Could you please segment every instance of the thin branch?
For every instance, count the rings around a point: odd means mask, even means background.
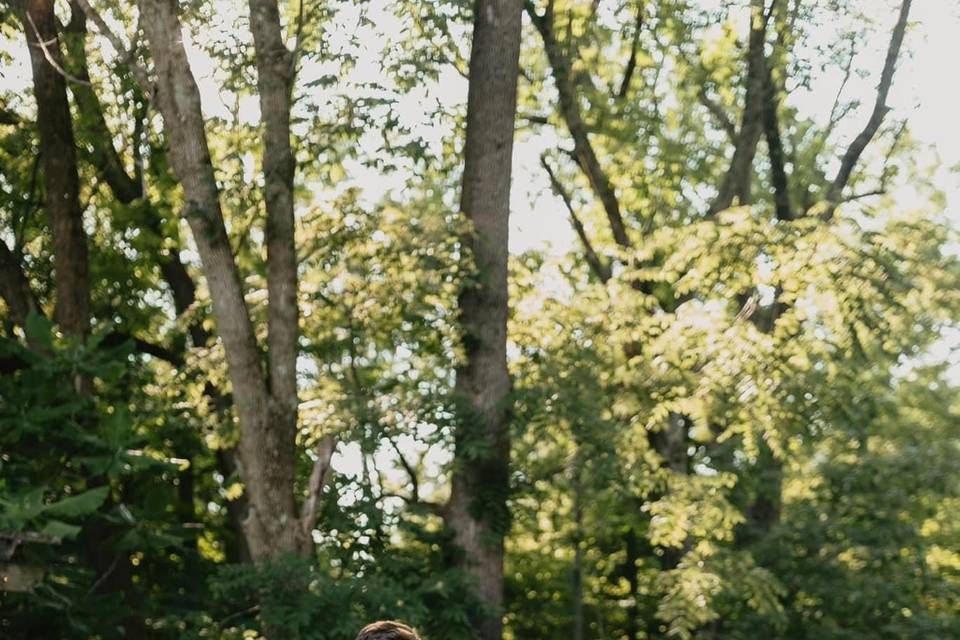
[[[840,106],[843,93],[852,75],[853,63],[857,55],[856,48],[856,41],[852,36],[850,39],[850,53],[844,68],[844,75],[835,97],[829,114],[828,121],[827,130],[824,137],[828,137],[836,125],[850,109],[850,105],[848,105],[841,110]]]
[[[386,435],[386,439],[389,443],[398,457],[400,464],[404,469],[408,476],[411,484],[412,492],[412,502],[420,503],[420,495],[418,474],[412,465],[403,454],[398,445],[392,438]]]
[[[226,627],[228,622],[246,615],[257,614],[260,610],[260,605],[254,605],[250,607],[233,613],[220,620],[217,627],[223,631]]]
[[[523,120],[527,122],[532,124],[543,125],[549,125],[549,117],[547,116],[536,114],[518,114],[518,119]]]
[[[570,196],[551,167],[545,156],[541,156],[541,163],[549,178],[553,190],[561,199],[568,210],[570,222],[583,246],[586,260],[591,270],[601,282],[606,283],[611,277],[611,268],[598,255],[591,243],[584,226],[577,215]]]
[[[293,48],[290,54],[290,77],[294,78],[296,74],[296,70],[302,50],[303,36],[305,0],[299,0],[294,43]]]
[[[115,570],[124,554],[122,553],[117,554],[109,567],[94,583],[87,592],[88,596],[96,591],[109,577]]]
[[[738,136],[737,128],[735,124],[730,118],[722,106],[712,99],[708,94],[705,86],[701,86],[697,94],[699,101],[717,121],[718,125],[724,130],[733,144],[736,144]]]
[[[38,151],[35,155],[31,171],[30,181],[26,199],[24,202],[23,209],[17,220],[17,225],[14,229],[14,242],[13,253],[18,261],[22,256],[22,249],[27,225],[30,217],[35,207],[34,198],[38,184],[38,176],[41,159],[41,153]]]
[[[765,137],[767,143],[768,155],[771,167],[771,181],[774,191],[774,198],[776,218],[784,221],[794,218],[790,198],[789,179],[785,167],[785,158],[778,114],[779,101],[769,62],[767,62],[765,72],[765,83],[763,113],[763,121]]]
[[[525,4],[526,11],[541,35],[554,78],[559,96],[560,110],[574,143],[574,153],[578,164],[586,176],[594,192],[602,204],[615,242],[622,248],[629,249],[632,245],[621,213],[619,200],[612,184],[601,166],[589,137],[587,127],[583,121],[569,57],[561,51],[561,43],[557,40],[553,30],[553,2],[549,2],[544,15],[538,14],[532,2],[528,0]]]
[[[875,135],[890,108],[885,104],[893,79],[897,63],[904,38],[912,0],[903,0],[897,22],[894,27],[877,91],[874,107],[870,117],[864,128],[851,144],[843,156],[840,168],[828,191],[827,197],[828,207],[823,216],[826,220],[832,217],[841,199],[843,190],[847,185],[851,175],[862,154]]]
[[[54,70],[67,80],[73,83],[81,85],[90,86],[90,82],[77,77],[71,74],[62,67],[55,59],[48,46],[58,43],[56,38],[45,41],[35,23],[29,11],[25,12],[26,18],[32,29],[37,39],[37,45],[42,50],[44,57]]]
[[[861,193],[851,195],[843,197],[838,204],[850,202],[876,196],[884,195],[888,192],[883,188],[877,189]]]
[[[308,484],[308,492],[303,508],[300,525],[303,532],[308,538],[315,527],[321,494],[329,470],[332,457],[337,445],[337,440],[331,435],[326,435],[316,447],[316,457]]]
[[[617,99],[624,99],[629,90],[631,81],[635,72],[639,48],[640,36],[643,27],[644,9],[644,2],[640,0],[637,6],[635,25],[631,46],[631,51],[617,95]]]

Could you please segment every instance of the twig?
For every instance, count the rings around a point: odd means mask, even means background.
[[[541,156],[541,164],[548,176],[553,190],[561,199],[567,209],[571,223],[584,248],[585,258],[591,269],[601,282],[607,282],[611,276],[610,266],[602,261],[592,245],[583,225],[576,213],[571,198],[550,165],[545,156]]]
[[[300,0],[298,8],[297,20],[294,44],[290,57],[290,77],[293,78],[296,73],[296,69],[302,48],[303,35],[304,17],[305,0]]]
[[[41,49],[46,60],[60,75],[69,81],[78,84],[86,86],[92,86],[90,82],[77,77],[71,74],[62,67],[55,59],[49,50],[47,45],[56,44],[57,40],[55,37],[45,41],[35,23],[29,11],[26,11],[26,17],[37,39],[37,44]]]

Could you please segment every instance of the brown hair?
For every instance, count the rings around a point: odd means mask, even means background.
[[[368,625],[361,630],[355,640],[420,640],[419,636],[408,626],[402,623],[393,621],[379,621]]]

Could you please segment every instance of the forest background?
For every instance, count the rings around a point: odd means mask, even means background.
[[[402,617],[431,639],[644,638],[954,638],[960,636],[960,445],[956,369],[960,137],[950,65],[960,57],[960,10],[949,1],[439,0],[435,2],[8,0],[0,5],[0,320],[0,633],[5,638],[352,638],[366,620]]]

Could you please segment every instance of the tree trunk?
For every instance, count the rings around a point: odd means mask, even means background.
[[[250,505],[243,530],[254,561],[265,560],[286,553],[298,553],[303,549],[301,531],[297,524],[292,481],[292,442],[288,429],[270,422],[268,384],[261,366],[261,355],[245,301],[240,276],[234,260],[222,213],[217,185],[208,148],[199,92],[182,43],[178,6],[176,0],[140,0],[142,22],[154,63],[156,81],[153,98],[163,118],[165,133],[169,140],[171,164],[183,187],[186,216],[199,252],[211,294],[218,331],[224,345],[233,392],[234,406],[240,422],[240,466]]]
[[[297,261],[295,242],[294,181],[295,162],[290,141],[290,115],[293,78],[293,57],[283,41],[277,0],[249,0],[250,21],[255,47],[261,117],[264,127],[263,143],[264,195],[266,210],[267,278],[268,300],[268,365],[270,438],[280,455],[276,469],[281,475],[275,481],[292,489],[294,485],[295,443],[298,409],[296,367],[298,352]],[[301,542],[307,546],[308,541],[305,537]]]
[[[87,239],[83,228],[74,137],[64,75],[58,33],[58,21],[55,14],[53,0],[29,0],[23,3],[22,19],[30,54],[37,109],[37,121],[46,195],[46,205],[53,241],[56,296],[55,318],[66,336],[84,336],[89,329],[90,289]]]
[[[459,409],[452,491],[446,518],[462,554],[463,566],[473,577],[477,594],[488,608],[488,613],[476,622],[477,636],[483,640],[500,640],[502,632],[504,536],[510,525],[506,501],[509,488],[509,459],[508,406],[511,385],[506,362],[508,229],[511,166],[518,77],[522,2],[518,0],[479,0],[475,3],[474,34],[469,70],[470,78],[461,209],[474,226],[463,242],[471,250],[478,271],[477,280],[463,291],[459,300],[460,317],[464,334],[465,360],[458,370],[455,390]]]

